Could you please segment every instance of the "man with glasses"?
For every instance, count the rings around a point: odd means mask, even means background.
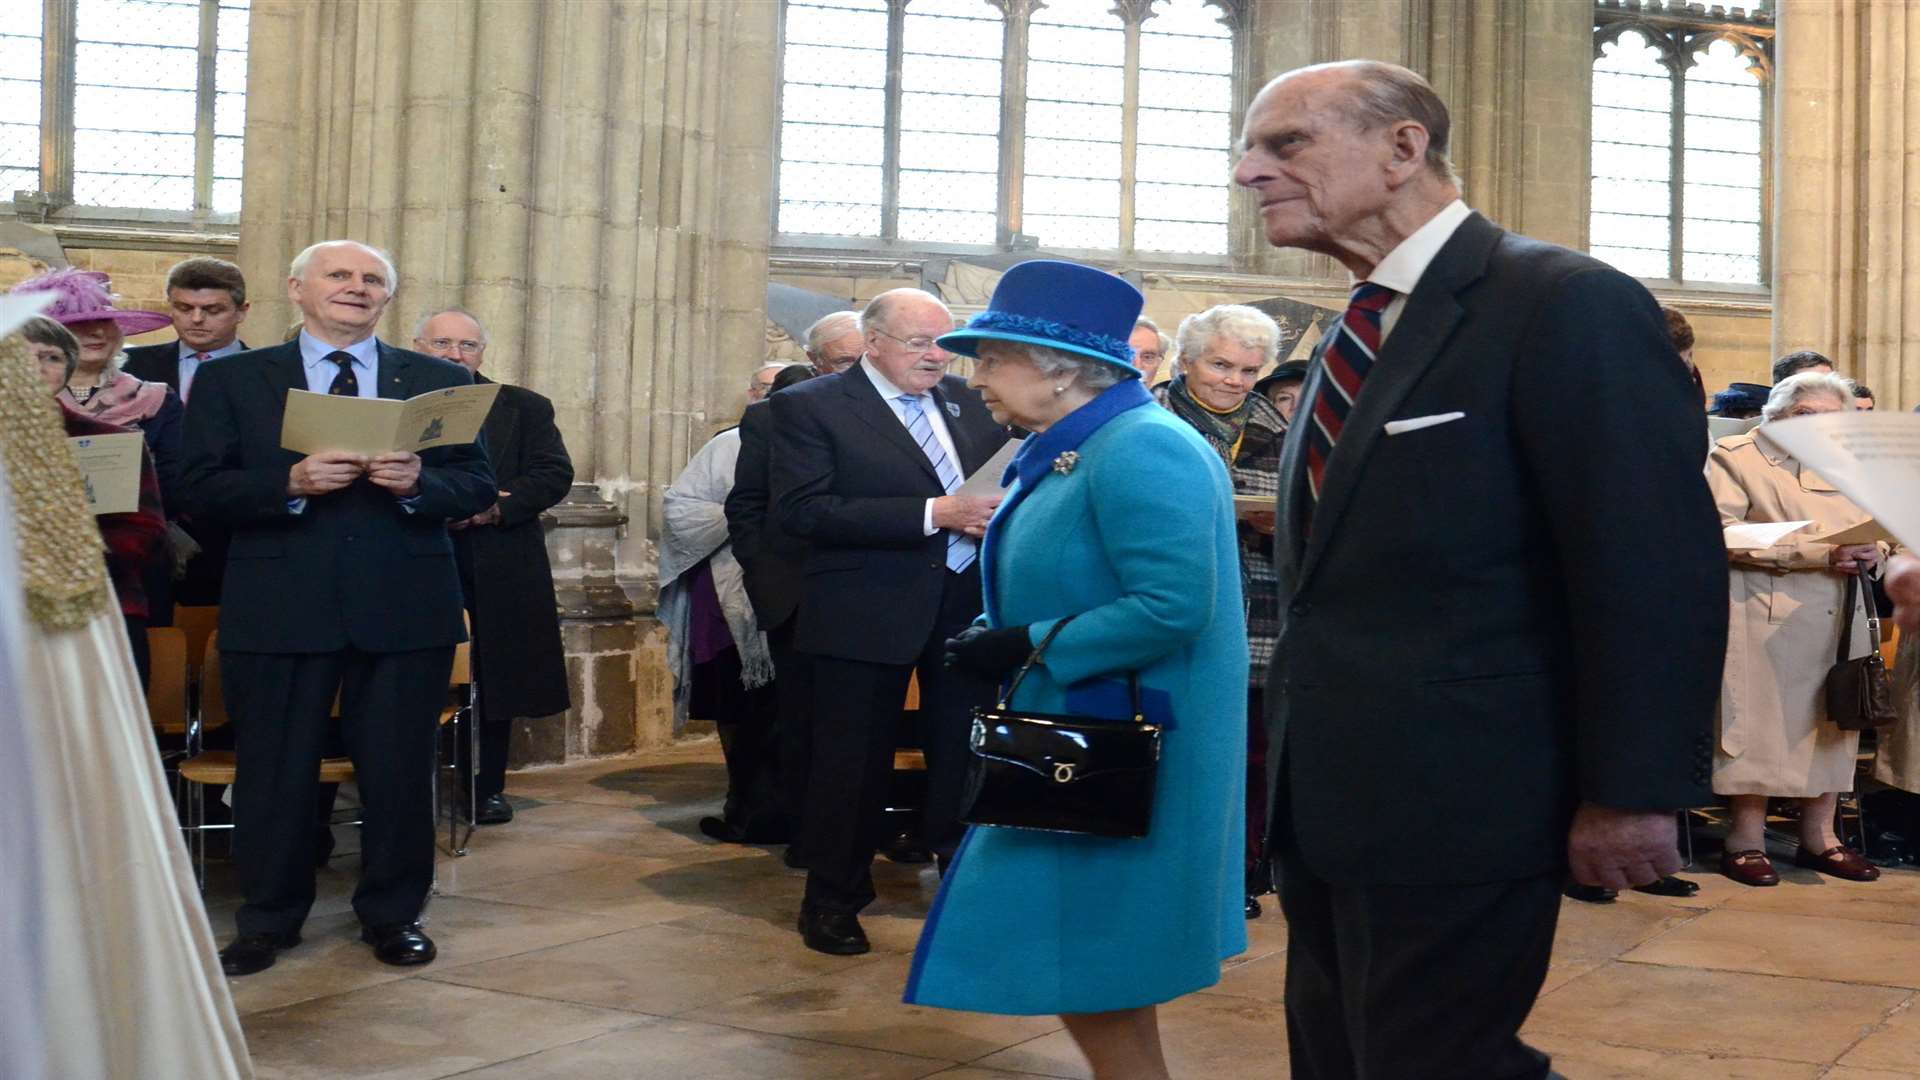
[[[808,380],[772,395],[772,512],[777,525],[810,545],[793,644],[812,658],[814,678],[813,740],[803,842],[808,878],[799,926],[808,948],[839,955],[866,953],[870,946],[855,916],[875,897],[870,865],[881,836],[899,722],[909,680],[917,671],[929,786],[921,835],[945,865],[960,837],[959,815],[969,711],[994,692],[986,680],[942,667],[943,645],[982,611],[978,543],[999,498],[956,495],[961,483],[998,450],[1008,436],[961,378],[945,374],[953,357],[934,343],[954,326],[951,312],[937,298],[918,289],[895,289],[876,297],[860,315],[864,354],[838,377]]]
[[[1134,353],[1133,364],[1142,374],[1142,385],[1152,385],[1158,381],[1158,375],[1172,343],[1151,318],[1140,316],[1128,341]]]
[[[503,384],[483,428],[485,448],[498,485],[498,501],[482,513],[449,524],[473,632],[472,659],[478,693],[479,762],[475,782],[476,824],[491,825],[511,821],[514,811],[503,794],[511,723],[515,717],[542,717],[565,711],[570,703],[553,585],[540,514],[566,497],[574,472],[549,400],[531,390]],[[432,312],[420,321],[412,344],[416,350],[464,365],[479,383],[489,338],[476,317],[458,308]]]
[[[859,361],[865,349],[865,343],[858,315],[851,311],[837,311],[824,316],[811,325],[808,331],[805,350],[816,372],[823,375],[837,374],[849,368]]]

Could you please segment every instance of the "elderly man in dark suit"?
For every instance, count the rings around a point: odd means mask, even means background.
[[[235,851],[245,898],[235,917],[239,934],[222,952],[223,970],[236,977],[271,967],[278,951],[294,947],[315,895],[313,809],[330,713],[338,698],[341,735],[354,765],[364,810],[361,880],[352,903],[378,959],[394,966],[428,963],[436,950],[418,922],[434,873],[433,809],[430,796],[437,719],[445,700],[455,645],[464,639],[460,585],[446,523],[468,519],[495,503],[497,490],[482,447],[473,444],[373,455],[328,450],[303,456],[281,448],[282,417],[290,391],[400,399],[473,381],[465,368],[378,342],[374,331],[397,283],[387,256],[355,241],[330,241],[304,249],[289,267],[288,293],[305,318],[300,335],[282,345],[213,361],[199,370],[185,424],[183,485],[189,510],[233,529],[219,628],[224,689],[236,732]]]
[[[1699,464],[1704,422],[1651,295],[1636,281],[1584,255],[1505,232],[1464,206],[1447,157],[1448,111],[1421,76],[1392,64],[1353,62],[1300,69],[1270,82],[1249,107],[1235,180],[1255,193],[1268,242],[1331,255],[1353,274],[1351,303],[1318,350],[1282,460],[1277,565],[1283,621],[1268,687],[1275,792],[1272,831],[1289,931],[1286,995],[1293,1077],[1309,1080],[1549,1077],[1548,1060],[1516,1036],[1546,974],[1563,876],[1619,889],[1678,869],[1675,810],[1708,799],[1710,728],[1727,630],[1725,551]]]
[[[475,776],[476,823],[486,825],[510,822],[514,812],[504,793],[511,721],[517,717],[544,717],[567,710],[570,700],[552,576],[540,515],[566,497],[573,481],[573,468],[548,398],[524,388],[503,383],[482,430],[488,458],[499,488],[497,502],[472,518],[451,523],[467,608],[473,622],[473,662],[478,693],[478,765]],[[487,332],[474,315],[459,308],[431,312],[417,325],[413,345],[419,352],[464,365],[479,383],[490,382],[480,371],[488,344]]]
[[[776,524],[809,545],[793,644],[812,658],[816,705],[803,846],[809,874],[799,924],[808,947],[841,956],[863,953],[870,947],[856,916],[875,896],[870,866],[880,835],[899,721],[909,680],[918,671],[929,786],[922,835],[944,864],[957,843],[969,711],[993,692],[978,676],[942,668],[943,644],[977,617],[982,606],[977,544],[999,498],[957,494],[963,480],[993,455],[1008,436],[962,379],[944,374],[952,359],[934,340],[953,328],[951,312],[935,297],[918,289],[896,289],[877,296],[860,316],[866,350],[858,363],[836,377],[813,379],[772,395],[772,497]]]

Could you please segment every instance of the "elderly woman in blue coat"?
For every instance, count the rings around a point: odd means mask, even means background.
[[[1190,427],[1155,404],[1131,365],[1127,337],[1143,302],[1139,291],[1114,275],[1069,263],[1030,260],[1006,272],[987,310],[939,344],[978,360],[972,381],[997,419],[1031,431],[1009,469],[1010,491],[986,532],[982,553],[985,612],[982,622],[949,643],[949,663],[1004,680],[1059,621],[1072,616],[1019,687],[1012,709],[1122,719],[1130,716],[1128,674],[1137,672],[1147,719],[1165,727],[1150,829],[1143,839],[1117,839],[975,825],[965,836],[925,923],[904,995],[909,1003],[1004,1014],[1059,1014],[1100,1078],[1165,1077],[1155,1006],[1219,981],[1221,961],[1245,950],[1242,873],[1247,648],[1230,480],[1220,459]]]

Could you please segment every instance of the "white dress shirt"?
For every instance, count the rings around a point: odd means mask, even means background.
[[[924,395],[922,407],[931,428],[947,457],[964,481],[965,471],[947,426],[942,403],[929,393]],[[881,374],[868,358],[864,356],[858,363],[904,427],[909,427],[904,403],[899,399],[906,393]],[[924,534],[930,536],[939,531],[933,524],[934,499],[928,499],[925,506],[923,521]]]
[[[353,357],[352,368],[357,381],[358,398],[378,398],[378,351],[377,338],[370,336],[344,348],[331,345],[311,336],[304,328],[299,334],[299,345],[308,388],[313,393],[326,394],[340,371],[339,366],[328,358],[333,352],[345,351]]]
[[[1430,264],[1458,228],[1472,213],[1462,200],[1455,199],[1407,237],[1381,260],[1364,280],[1391,289],[1395,295],[1381,315],[1382,341],[1393,331],[1411,293]],[[1361,279],[1354,279],[1350,286],[1357,286]]]

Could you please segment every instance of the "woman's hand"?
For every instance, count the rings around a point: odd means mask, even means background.
[[[995,680],[999,680],[1021,666],[1032,652],[1033,648],[1026,625],[994,629],[976,625],[969,627],[945,643],[944,666],[951,670],[960,670]]]
[[[1837,546],[1831,549],[1829,555],[1830,566],[1836,571],[1847,574],[1857,574],[1877,566],[1881,557],[1881,550],[1877,544],[1867,544]]]

